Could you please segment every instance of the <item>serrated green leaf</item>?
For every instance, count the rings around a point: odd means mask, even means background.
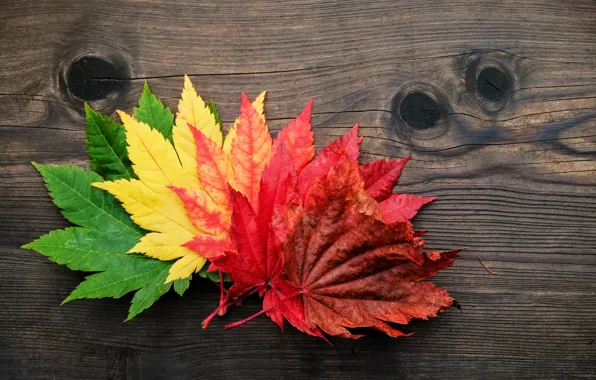
[[[173,281],[174,288],[175,292],[181,296],[182,296],[189,287],[192,276],[191,277],[184,279],[177,280]]]
[[[169,108],[165,107],[161,101],[152,93],[148,85],[147,81],[145,81],[144,88],[139,103],[139,107],[134,107],[134,115],[136,119],[147,124],[161,133],[172,143],[172,129],[174,121],[174,116]]]
[[[52,261],[65,266],[72,270],[92,272],[110,271],[113,267],[123,267],[129,265],[133,265],[141,260],[146,260],[146,257],[126,254],[139,240],[139,235],[133,231],[121,229],[115,236],[113,232],[77,227],[72,227],[62,230],[55,230],[22,247],[24,248],[33,249],[47,257]]]
[[[103,180],[97,173],[77,167],[65,166],[49,166],[32,163],[41,174],[56,205],[62,209],[62,215],[71,222],[82,227],[104,230],[108,232],[117,232],[121,230],[127,230],[134,231],[138,236],[142,236],[142,231],[132,220],[117,200],[107,192],[91,186],[92,182],[102,182]]]
[[[144,233],[132,220],[116,199],[105,191],[92,187],[91,183],[104,181],[97,173],[76,167],[64,166],[46,166],[33,163],[43,177],[54,201],[62,210],[63,215],[71,222],[80,226],[54,231],[22,247],[36,250],[50,259],[71,269],[89,272],[99,272],[87,277],[66,299],[63,303],[82,298],[101,298],[106,297],[119,298],[128,292],[137,291],[132,301],[127,320],[131,319],[152,305],[158,298],[169,290],[172,285],[164,283],[172,263],[161,261],[141,255],[126,254],[139,240]],[[179,283],[180,290],[185,285]]]
[[[137,315],[148,308],[164,294],[168,292],[172,286],[172,282],[165,284],[163,283],[167,277],[170,266],[167,266],[155,276],[152,279],[151,283],[144,286],[140,290],[136,292],[132,300],[128,315],[125,321],[129,321]]]
[[[114,122],[110,118],[95,111],[87,104],[85,104],[86,122],[86,131],[87,139],[86,146],[90,159],[91,168],[108,180],[136,178],[133,171],[131,163],[128,157],[125,133],[123,126]]]
[[[209,109],[210,111],[213,115],[216,123],[220,125],[220,128],[222,125],[223,124],[218,111],[214,102],[211,98],[209,101]]]
[[[145,287],[149,287],[148,293],[144,294],[141,300],[137,300],[137,305],[135,309],[145,309],[149,306],[143,307],[138,306],[147,304],[145,299],[148,294],[154,293],[154,287],[159,287],[163,286],[171,263],[145,258],[141,258],[144,259],[118,267],[114,267],[110,270],[87,276],[63,302],[63,304],[76,299],[87,298],[102,298],[106,297],[119,298],[131,291],[137,290]],[[151,297],[152,303],[158,298]],[[134,316],[139,313],[133,311]]]
[[[120,234],[103,230],[96,230],[79,227],[73,227],[62,230],[54,231],[22,247],[35,250],[57,263],[65,265],[70,269],[91,272],[100,272],[87,277],[63,302],[63,304],[79,298],[102,298],[106,297],[119,298],[129,292],[138,290],[133,298],[127,320],[131,319],[150,306],[171,288],[171,283],[164,284],[168,272],[172,263],[159,261],[143,256],[125,253],[138,241],[138,235],[133,232],[123,230]]]

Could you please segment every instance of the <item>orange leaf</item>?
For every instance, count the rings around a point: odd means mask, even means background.
[[[228,181],[231,174],[229,168],[225,155],[221,147],[219,146],[200,131],[191,126],[191,130],[194,136],[197,153],[197,170],[200,182],[206,191],[216,204],[221,206],[227,209],[229,204],[228,185]]]
[[[195,227],[201,231],[214,235],[227,235],[230,227],[231,219],[231,213],[228,207],[224,207],[213,202],[205,191],[195,188],[184,188],[170,187],[180,198],[184,204],[189,218]]]
[[[245,93],[242,94],[241,110],[235,138],[233,139],[231,149],[231,159],[235,174],[235,188],[247,197],[252,207],[256,210],[260,185],[261,175],[271,156],[272,139],[268,132],[267,127],[263,119],[248,99]]]

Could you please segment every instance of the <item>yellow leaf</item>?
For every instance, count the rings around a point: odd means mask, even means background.
[[[173,140],[179,144],[178,154],[170,142],[158,131],[124,113],[119,111],[125,129],[129,156],[133,164],[133,170],[139,179],[122,180],[94,183],[93,185],[109,192],[118,199],[134,221],[141,227],[152,232],[144,236],[129,252],[141,253],[165,261],[177,259],[182,260],[188,256],[192,257],[192,264],[179,265],[170,269],[171,279],[186,278],[177,276],[192,268],[199,271],[205,260],[183,245],[204,232],[196,228],[189,218],[181,200],[171,189],[173,187],[202,189],[197,172],[196,147],[193,135],[188,125],[184,124],[185,129],[173,126]],[[189,155],[192,155],[193,166],[189,169]],[[187,163],[185,168],[180,161],[185,159]]]
[[[139,180],[123,180],[93,183],[93,186],[106,190],[113,195],[120,201],[135,223],[144,229],[164,233],[172,233],[177,231],[181,233],[190,234],[190,237],[199,232],[188,218],[183,204],[177,195],[171,190],[164,186],[165,192],[160,194],[153,191]]]
[[[170,269],[169,274],[166,280],[166,283],[178,279],[183,279],[188,277],[202,268],[206,261],[206,259],[191,251],[191,253],[183,257],[174,263]]]
[[[185,74],[184,86],[179,103],[175,124],[173,128],[173,141],[184,170],[193,175],[196,173],[197,165],[195,140],[188,124],[190,124],[199,130],[219,146],[222,144],[222,137],[221,126],[217,124],[215,118],[201,97],[199,96],[191,82],[189,77]]]
[[[140,242],[135,245],[129,252],[143,253],[148,256],[161,260],[167,261],[177,259],[185,256],[186,255],[195,255],[194,252],[182,246],[194,237],[189,234],[173,233],[149,233],[141,238]]]
[[[185,75],[184,86],[179,103],[176,118],[176,127],[183,129],[188,129],[188,123],[189,123],[215,142],[218,146],[222,146],[222,134],[221,130],[209,108],[201,97],[197,93],[188,76]],[[174,140],[174,144],[178,147],[178,143]]]
[[[184,187],[199,186],[198,179],[196,173],[192,175],[184,171],[172,146],[160,132],[151,128],[146,124],[138,121],[132,117],[121,111],[118,111],[125,129],[128,148],[129,157],[133,165],[133,170],[143,183],[156,193],[165,193],[170,191],[165,186],[176,184]]]

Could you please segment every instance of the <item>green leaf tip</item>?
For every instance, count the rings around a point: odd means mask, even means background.
[[[138,103],[138,107],[134,108],[133,112],[136,119],[147,124],[152,128],[158,131],[171,142],[173,141],[172,134],[172,130],[174,122],[174,116],[170,109],[163,104],[153,93],[150,89],[147,81],[145,81],[142,93]]]

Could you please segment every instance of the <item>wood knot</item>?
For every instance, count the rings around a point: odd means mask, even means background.
[[[508,76],[498,67],[486,67],[480,71],[476,79],[476,90],[479,96],[488,101],[493,102],[497,102],[501,101],[508,96],[511,90],[511,82]]]
[[[111,113],[120,105],[130,88],[130,73],[125,61],[117,56],[106,57],[93,54],[81,54],[63,62],[59,78],[61,95],[82,112],[83,102],[89,102],[96,110],[106,113]]]
[[[435,126],[438,123],[445,113],[444,107],[440,104],[436,98],[428,94],[417,91],[408,94],[402,99],[399,105],[399,115],[402,121],[406,123],[410,127],[417,130],[430,128]]]
[[[108,98],[110,94],[122,90],[125,84],[126,73],[121,66],[100,57],[92,56],[82,56],[71,63],[66,76],[66,84],[69,92],[75,97],[84,101],[94,101]]]
[[[427,83],[412,83],[399,90],[394,96],[391,102],[391,107],[393,123],[394,127],[399,130],[410,136],[415,135],[419,138],[434,138],[443,134],[447,127],[450,114],[450,108],[446,97],[439,89],[432,85]]]
[[[476,52],[465,57],[462,62],[458,63],[458,67],[466,67],[465,75],[466,91],[466,98],[475,103],[481,106],[485,113],[491,115],[503,109],[507,103],[511,101],[515,90],[518,86],[517,79],[515,74],[518,66],[514,56],[501,52]]]

